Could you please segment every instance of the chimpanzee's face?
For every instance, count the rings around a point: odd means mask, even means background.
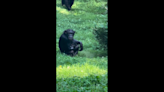
[[[65,31],[64,30],[64,34],[67,36],[68,40],[72,41],[73,39],[73,38],[75,31],[74,31],[70,29],[69,29]]]
[[[68,33],[68,38],[71,42],[73,39],[74,34],[70,33],[69,35]]]

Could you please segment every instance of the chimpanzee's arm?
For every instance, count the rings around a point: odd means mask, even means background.
[[[70,9],[72,5],[73,5],[74,1],[75,0],[70,0]]]
[[[82,51],[83,50],[83,46],[82,42],[78,41],[74,39],[74,41],[76,44],[80,44],[80,48],[82,48],[78,51]]]
[[[71,11],[70,4],[69,0],[65,0],[65,5],[69,11],[70,9]]]

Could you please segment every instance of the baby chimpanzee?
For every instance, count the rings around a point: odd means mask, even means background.
[[[70,48],[68,54],[68,55],[72,56],[76,56],[74,55],[78,54],[79,47],[78,43],[75,47],[75,45],[70,46]]]

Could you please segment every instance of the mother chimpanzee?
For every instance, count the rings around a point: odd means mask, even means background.
[[[74,55],[78,54],[78,51],[81,51],[83,50],[83,46],[82,42],[78,41],[73,38],[75,31],[72,30],[72,29],[68,29],[64,31],[59,40],[59,47],[61,52],[71,56],[76,56]],[[79,44],[80,46],[81,49],[79,50]]]

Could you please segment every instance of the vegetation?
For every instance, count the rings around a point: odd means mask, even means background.
[[[98,48],[101,48],[105,50],[107,50],[108,46],[108,28],[107,23],[102,23],[98,25],[96,25],[95,29],[94,27],[94,32],[95,36],[100,44],[100,47]]]
[[[95,33],[94,35],[95,25],[97,29],[99,24],[107,22],[107,9],[106,11],[107,5],[107,0],[75,0],[71,11],[69,11],[64,7],[61,4],[61,0],[56,0],[56,7],[57,21],[56,26],[57,30],[56,41],[56,47],[57,59],[56,66],[57,72],[56,77],[57,75],[56,84],[56,91],[59,92],[107,92],[107,86],[108,88],[107,79],[107,50],[99,49],[101,45],[100,44],[98,39],[97,39]],[[72,29],[77,32],[75,34],[74,39],[81,41],[83,44],[84,50],[78,53],[75,57],[71,57],[64,54],[61,54],[58,46],[59,38],[65,29]]]

